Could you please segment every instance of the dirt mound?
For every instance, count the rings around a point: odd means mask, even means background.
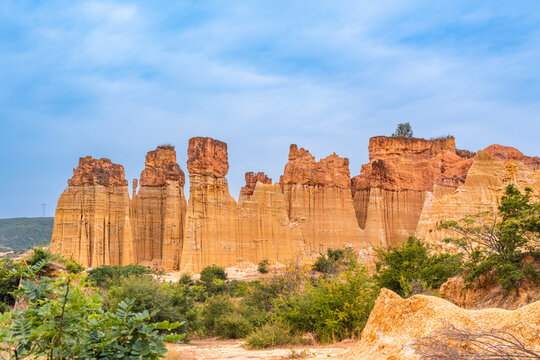
[[[360,341],[344,358],[348,359],[397,360],[410,360],[418,358],[412,345],[416,339],[427,335],[441,328],[446,323],[462,328],[473,329],[499,329],[503,328],[521,341],[525,345],[537,350],[540,348],[540,343],[537,333],[540,329],[540,301],[514,310],[495,309],[473,310],[465,310],[443,299],[431,296],[417,295],[407,299],[403,299],[398,295],[387,289],[383,289],[368,320]]]

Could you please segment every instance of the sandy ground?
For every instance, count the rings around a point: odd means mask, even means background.
[[[258,266],[250,262],[243,262],[245,263],[240,263],[233,267],[224,268],[227,275],[227,280],[235,280],[250,281],[264,278],[268,278],[282,272],[285,267],[284,265],[280,264],[268,267],[269,272],[265,274],[261,274],[258,270]],[[173,282],[177,282],[184,272],[174,272],[156,276],[164,281]],[[199,280],[201,274],[191,274],[194,280]]]
[[[224,359],[247,360],[261,359],[268,360],[296,359],[300,358],[305,359],[340,359],[354,344],[354,340],[348,340],[340,343],[328,345],[320,345],[278,348],[259,350],[248,350],[244,345],[243,340],[227,340],[204,339],[200,340],[195,340],[188,344],[170,344],[167,346],[169,350],[166,355],[166,359],[173,360],[219,360]]]

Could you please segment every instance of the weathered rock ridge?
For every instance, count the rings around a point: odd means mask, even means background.
[[[299,256],[312,256],[331,248],[353,247],[371,261],[372,247],[393,246],[414,235],[438,244],[445,234],[433,230],[438,222],[481,211],[495,209],[505,186],[510,183],[540,189],[539,158],[526,156],[514,148],[493,145],[477,153],[456,149],[453,137],[432,140],[384,137],[370,138],[368,164],[363,165],[360,174],[351,179],[348,159],[332,154],[317,161],[308,150],[291,144],[287,163],[279,182],[275,184],[264,172],[248,172],[237,202],[230,194],[226,176],[229,169],[227,144],[211,138],[196,137],[189,140],[187,166],[190,183],[190,194],[188,202],[184,194],[185,174],[177,163],[175,148],[169,145],[160,146],[146,155],[145,166],[138,180],[133,181],[133,196],[130,200],[123,167],[105,159],[81,158],[58,203],[51,246],[54,251],[68,257],[72,255],[85,266],[138,263],[170,271],[188,270],[196,272],[211,264],[227,267],[242,262],[257,263],[265,258],[272,263],[283,263]]]
[[[438,297],[419,295],[415,295],[408,299],[403,299],[398,295],[387,289],[382,289],[364,329],[359,343],[348,353],[347,359],[360,359],[387,360],[392,359],[411,360],[420,358],[413,346],[415,340],[428,335],[448,323],[460,328],[475,330],[480,327],[484,329],[503,329],[513,335],[527,347],[537,351],[540,347],[538,340],[538,332],[540,328],[540,302],[533,303],[515,310],[493,309],[473,310],[466,310]]]

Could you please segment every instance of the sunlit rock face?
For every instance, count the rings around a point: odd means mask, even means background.
[[[113,163],[108,159],[94,159],[89,156],[84,158],[80,158],[78,167],[73,171],[74,175],[68,182],[68,186],[61,195],[56,210],[53,233],[51,241],[51,250],[68,258],[72,256],[85,267],[93,267],[101,265],[125,265],[136,262],[133,249],[132,227],[129,215],[130,200],[123,167]]]
[[[291,225],[300,228],[305,251],[313,253],[324,252],[328,248],[342,248],[347,245],[357,248],[363,248],[367,245],[361,241],[361,233],[356,219],[351,192],[351,184],[348,159],[339,157],[335,153],[317,161],[309,151],[294,145],[290,145],[289,160],[280,181],[285,201],[285,205]]]
[[[442,239],[452,234],[441,231],[436,231],[435,227],[440,223],[447,220],[457,220],[466,215],[487,211],[496,211],[507,184],[512,184],[522,189],[529,186],[538,191],[540,190],[540,171],[531,169],[531,166],[525,164],[521,161],[513,160],[499,160],[487,151],[479,151],[467,175],[466,181],[454,191],[435,191],[426,202],[421,214],[416,234],[417,236],[435,244],[440,244]],[[487,148],[493,150],[493,145]]]
[[[184,225],[187,207],[184,191],[185,176],[177,163],[175,149],[171,146],[160,146],[155,150],[150,152],[146,155],[145,168],[141,173],[140,182],[140,190],[136,192],[136,183],[134,183],[133,196],[131,207],[131,216],[134,233],[134,243],[136,258],[138,263],[169,271],[179,271],[182,250]]]
[[[436,187],[444,187],[448,191],[452,191],[464,182],[472,160],[467,152],[460,152],[461,156],[456,153],[454,138],[450,137],[432,140],[412,138],[376,137],[370,139],[369,150],[370,162],[362,167],[360,175],[352,178],[352,190],[357,220],[366,241],[377,247],[396,245],[414,234],[427,196],[432,193]]]
[[[486,210],[495,210],[506,185],[512,182],[521,188],[529,186],[540,190],[539,158],[526,156],[514,148],[494,144],[477,154],[464,150],[456,150],[453,137],[432,140],[380,137],[369,139],[370,162],[362,167],[360,175],[350,177],[348,159],[333,154],[317,161],[309,151],[291,144],[288,159],[279,183],[274,184],[264,172],[247,172],[238,202],[230,195],[226,177],[229,167],[226,143],[210,138],[196,137],[189,140],[187,166],[190,182],[190,197],[187,203],[184,193],[185,176],[177,162],[175,148],[169,145],[160,146],[146,155],[145,167],[139,179],[133,181],[133,197],[130,201],[123,167],[105,159],[82,158],[58,203],[51,245],[51,249],[67,257],[71,256],[86,266],[138,263],[169,271],[187,270],[196,272],[209,265],[228,267],[243,262],[257,263],[265,258],[271,263],[284,263],[297,257],[313,256],[332,248],[352,247],[360,251],[367,263],[372,260],[372,247],[393,246],[414,235],[438,245],[446,234],[432,230],[439,222]]]
[[[209,265],[229,266],[242,261],[238,227],[238,210],[236,200],[230,196],[227,181],[225,177],[228,171],[228,164],[227,143],[209,138],[197,137],[189,140],[187,165],[190,179],[190,196],[188,201],[181,265],[182,269],[196,272]]]
[[[540,327],[540,302],[533,303],[514,310],[498,309],[494,308],[478,310],[465,310],[441,298],[432,296],[418,295],[405,299],[387,289],[382,289],[363,331],[360,340],[343,358],[348,359],[362,359],[385,360],[393,359],[412,360],[423,358],[415,350],[414,341],[422,337],[427,336],[449,324],[461,329],[467,329],[471,331],[498,329],[503,329],[510,334],[525,347],[535,351],[539,351],[538,334]]]

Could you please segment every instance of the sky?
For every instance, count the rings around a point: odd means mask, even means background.
[[[45,216],[53,216],[57,201],[81,156],[106,157],[124,166],[127,180],[140,177],[146,153],[161,144],[175,144],[181,168],[185,171],[188,138],[205,135],[228,143],[230,168],[228,176],[232,197],[237,198],[246,171],[264,171],[276,181],[283,172],[291,142],[310,150],[318,159],[334,152],[350,159],[351,175],[359,174],[361,165],[367,162],[369,137],[392,134],[398,123],[410,122],[415,136],[427,138],[454,134],[457,147],[474,151],[495,143],[517,147],[527,155],[540,155],[540,3],[536,1],[461,0],[441,1],[343,0],[143,1],[1,0],[0,13],[0,218],[41,216],[46,202]]]

